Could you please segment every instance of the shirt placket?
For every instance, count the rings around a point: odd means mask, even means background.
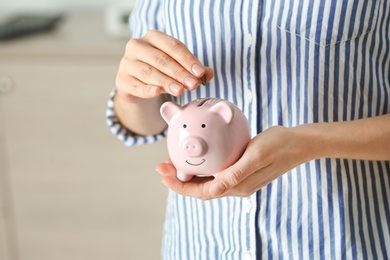
[[[247,112],[248,119],[251,126],[253,136],[257,134],[257,117],[256,81],[257,83],[256,76],[257,76],[256,69],[256,48],[260,23],[259,23],[262,1],[260,0],[248,0],[247,3],[248,11],[251,13],[250,20],[243,18],[244,27],[243,36],[244,42],[243,42],[246,53],[246,63],[242,65],[245,67],[243,78],[244,85],[243,88],[245,104],[245,108]],[[257,230],[256,223],[257,195],[255,194],[243,199],[243,207],[242,211],[245,216],[243,218],[245,222],[244,226],[246,231],[245,238],[246,236],[246,246],[242,253],[242,259],[248,260],[252,260],[256,259],[256,234]]]
[[[259,38],[258,35],[259,31],[262,0],[254,0],[247,4],[251,7],[247,10],[251,12],[250,19],[243,20],[243,36],[242,34],[243,42],[243,47],[245,50],[243,66],[244,67],[243,74],[243,87],[244,109],[248,118],[251,128],[253,137],[258,133],[258,126],[257,124],[259,113],[257,105],[257,95],[256,91],[258,90],[257,82],[258,72],[256,57],[257,59],[258,43]]]

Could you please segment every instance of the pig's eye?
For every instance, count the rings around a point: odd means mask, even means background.
[[[204,128],[207,126],[204,124],[202,124],[201,127]]]
[[[187,128],[187,125],[185,124],[183,124],[183,128]]]

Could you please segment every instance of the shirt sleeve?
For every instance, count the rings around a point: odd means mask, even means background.
[[[156,135],[144,136],[138,135],[132,132],[122,125],[118,118],[116,116],[114,112],[114,107],[113,98],[116,92],[115,87],[111,92],[107,105],[106,114],[106,121],[112,133],[121,141],[127,146],[132,146],[151,143],[155,142],[162,139],[166,137],[166,133],[167,129],[160,133]]]
[[[162,0],[140,0],[136,1],[129,20],[130,31],[133,38],[139,38],[146,34],[149,30],[154,29],[164,31],[165,23],[163,17],[161,5]],[[106,121],[112,133],[127,146],[131,146],[151,143],[159,140],[165,138],[166,134],[166,130],[157,135],[149,136],[141,136],[133,133],[120,123],[114,112],[113,106],[114,108],[113,98],[116,92],[116,88],[114,88],[110,94],[106,110]]]

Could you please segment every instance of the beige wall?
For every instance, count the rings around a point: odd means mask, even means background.
[[[0,260],[7,260],[116,259],[159,259],[165,205],[166,189],[160,182],[160,177],[154,170],[155,164],[167,158],[165,142],[137,147],[127,148],[110,133],[105,123],[105,108],[108,94],[113,86],[117,67],[125,46],[125,41],[109,39],[104,35],[100,13],[71,14],[65,23],[55,32],[31,37],[7,43],[0,43],[0,90],[2,82],[4,91],[0,92]]]
[[[85,0],[81,1],[77,0],[36,0],[32,1],[26,0],[0,0],[0,10],[17,10],[15,11],[24,10],[35,10],[40,11],[38,10],[55,9],[64,9],[66,10],[71,9],[75,10],[82,9],[96,9],[108,6],[119,4],[125,4],[130,3],[135,0]]]

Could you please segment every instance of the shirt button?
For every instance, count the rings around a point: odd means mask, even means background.
[[[251,90],[246,90],[245,97],[247,102],[251,102],[253,99],[253,94]]]
[[[245,43],[247,47],[250,47],[252,45],[253,41],[253,39],[252,34],[246,34],[245,37]]]
[[[248,252],[244,254],[243,259],[244,260],[252,260],[252,257],[250,253]]]
[[[245,204],[245,208],[247,213],[250,213],[253,207],[252,202],[249,200],[247,200]]]

